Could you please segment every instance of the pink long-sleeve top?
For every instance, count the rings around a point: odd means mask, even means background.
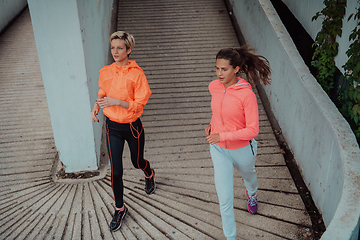
[[[232,85],[225,89],[224,85],[218,80],[212,81],[209,85],[209,90],[212,96],[211,105],[212,112],[211,127],[211,134],[215,133],[219,133],[220,137],[220,142],[216,144],[222,148],[231,149],[235,149],[247,146],[253,138],[257,136],[259,132],[259,120],[257,100],[255,95],[252,90],[251,85],[242,78],[238,78],[238,82],[236,84]]]

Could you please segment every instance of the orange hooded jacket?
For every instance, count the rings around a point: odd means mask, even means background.
[[[249,83],[242,78],[238,78],[238,82],[236,84],[232,85],[225,89],[224,85],[218,80],[212,81],[209,85],[209,90],[212,96],[211,105],[212,112],[211,127],[211,134],[218,133],[220,137],[220,142],[216,144],[222,148],[231,149],[235,149],[247,146],[253,138],[257,136],[259,132],[259,121],[257,99]]]
[[[115,106],[104,108],[103,111],[104,115],[108,117],[112,121],[120,123],[129,123],[133,122],[141,116],[143,112],[143,108],[147,103],[150,97],[151,93],[146,77],[142,69],[138,66],[136,62],[129,60],[129,64],[125,66],[118,66],[115,62],[110,65],[104,66],[99,72],[99,85],[100,89],[97,94],[115,98],[129,102],[129,108],[127,109],[119,106]]]

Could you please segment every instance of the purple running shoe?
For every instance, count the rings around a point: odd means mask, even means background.
[[[248,191],[246,191],[246,192],[248,199],[247,208],[249,212],[249,213],[254,214],[257,212],[258,208],[258,202],[257,195],[255,194],[251,196],[248,195]]]

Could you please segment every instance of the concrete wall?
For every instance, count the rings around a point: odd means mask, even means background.
[[[99,123],[93,123],[90,119],[90,113],[96,100],[98,88],[98,70],[108,63],[109,40],[113,1],[87,0],[65,0],[61,1],[49,0],[28,0],[42,75],[54,134],[55,144],[59,153],[60,160],[65,166],[65,172],[74,172],[97,169],[100,155],[100,150],[102,123],[101,117]]]
[[[309,71],[298,52],[290,37],[269,0],[230,0],[233,11],[246,42],[257,49],[257,53],[266,57],[269,61],[273,71],[271,85],[264,88],[269,100],[274,114],[280,126],[288,144],[294,155],[304,180],[311,192],[315,203],[321,212],[327,229],[321,239],[357,239],[359,232],[358,226],[360,211],[360,154],[359,147],[349,125],[341,115]]]
[[[21,11],[27,5],[27,1],[25,0],[0,0],[0,33]]]
[[[289,0],[282,0],[287,6],[294,15],[313,39],[315,40],[317,33],[321,30],[322,26],[322,18],[319,18],[315,21],[311,21],[312,18],[316,13],[321,11],[325,6],[323,3],[323,0],[303,0],[299,1]],[[337,38],[339,45],[339,52],[335,59],[336,64],[340,71],[344,72],[342,68],[348,59],[346,52],[349,47],[350,43],[349,38],[351,31],[355,28],[357,24],[353,17],[349,22],[348,19],[350,14],[354,13],[356,9],[359,5],[356,0],[348,0],[347,3],[346,14],[343,21],[343,29],[342,36]]]

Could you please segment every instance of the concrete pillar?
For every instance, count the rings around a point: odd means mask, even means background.
[[[101,133],[101,123],[93,123],[90,119],[90,112],[97,97],[98,85],[98,72],[100,68],[108,63],[109,40],[113,0],[106,1],[94,0],[64,0],[60,1],[50,0],[28,0],[38,54],[51,120],[55,142],[61,161],[65,166],[66,173],[97,169],[100,155]]]
[[[13,1],[0,0],[0,33],[8,26],[17,15],[21,13],[21,11],[25,8],[27,4],[27,0],[11,0]]]

